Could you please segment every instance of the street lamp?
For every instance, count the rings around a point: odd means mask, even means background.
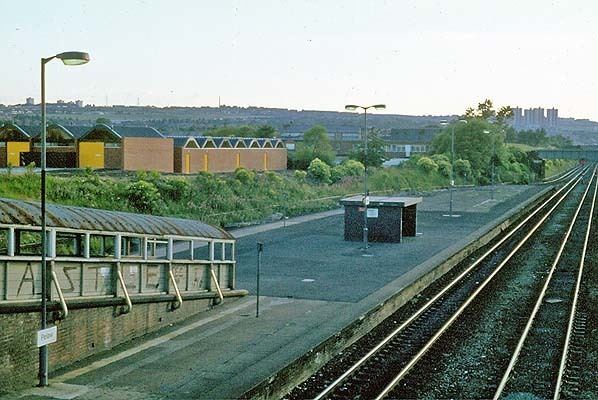
[[[451,165],[450,188],[450,193],[449,214],[442,216],[454,217],[458,217],[461,215],[453,215],[453,194],[455,182],[454,171],[455,147],[455,123],[453,123],[451,133]],[[455,122],[460,123],[466,124],[469,122],[464,119],[460,119]],[[448,121],[441,121],[440,125],[444,126],[448,125]]]
[[[363,250],[366,255],[369,246],[368,245],[368,222],[367,209],[369,201],[368,186],[368,162],[367,164],[368,156],[367,127],[367,110],[371,108],[376,109],[384,109],[387,107],[383,104],[379,104],[367,106],[363,106],[350,104],[345,106],[345,109],[349,111],[353,111],[359,108],[364,111],[364,183],[364,197],[363,201],[364,207],[364,215],[363,238],[364,247]]]
[[[491,200],[494,200],[495,178],[495,161],[496,157],[495,142],[494,138],[492,138],[492,155],[491,176]],[[488,130],[483,130],[484,135],[485,134],[489,134],[491,132]]]
[[[47,303],[50,299],[49,282],[49,275],[47,269],[46,257],[47,249],[46,224],[46,115],[45,92],[45,64],[56,58],[61,60],[64,64],[70,66],[86,64],[90,59],[89,54],[84,52],[64,52],[48,58],[41,58],[41,117],[42,121],[41,140],[41,247],[41,278],[42,282],[41,305],[41,329],[46,329],[47,325]],[[45,345],[40,347],[39,362],[39,386],[48,386],[48,347]]]

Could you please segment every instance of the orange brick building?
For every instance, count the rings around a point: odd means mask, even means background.
[[[287,149],[281,140],[274,138],[237,138],[215,137],[176,137],[175,142],[175,152],[174,156],[175,172],[187,174],[202,172],[231,172],[240,167],[257,171],[282,170],[287,169]]]
[[[198,136],[194,137],[166,137],[152,127],[126,127],[98,124],[92,127],[51,124],[47,126],[47,167],[52,168],[73,168],[118,169],[130,171],[140,170],[190,174],[204,171],[217,173],[234,171],[240,167],[256,171],[285,170],[287,166],[287,149],[283,142],[276,138],[239,138]],[[5,124],[0,127],[0,168],[11,166],[23,166],[32,162],[40,166],[40,127],[25,127],[14,124]]]
[[[167,172],[173,172],[173,156],[174,146],[173,139],[165,137],[154,128],[146,127],[114,127],[103,124],[97,124],[86,132],[80,139],[78,149],[79,167],[121,169],[129,171],[140,170]]]

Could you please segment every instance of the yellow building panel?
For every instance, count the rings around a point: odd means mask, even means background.
[[[16,166],[20,166],[20,156],[21,152],[30,152],[30,142],[7,142],[7,165]]]
[[[104,168],[104,142],[79,142],[79,168]]]

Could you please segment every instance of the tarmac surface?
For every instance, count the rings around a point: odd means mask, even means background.
[[[490,200],[489,188],[467,188],[456,191],[453,212],[461,217],[447,217],[449,192],[441,191],[426,195],[418,208],[418,236],[393,244],[372,243],[369,257],[363,257],[359,242],[344,242],[343,237],[343,216],[341,210],[294,218],[287,221],[240,229],[232,232],[237,238],[237,288],[249,290],[250,296],[233,301],[226,299],[224,304],[182,323],[117,348],[107,354],[84,361],[58,376],[52,376],[49,388],[35,388],[8,395],[3,398],[48,399],[208,399],[235,398],[282,368],[347,325],[406,285],[422,273],[422,265],[432,267],[470,242],[503,217],[506,213],[546,187],[540,186],[499,186],[495,192],[495,200]],[[260,316],[256,318],[256,242],[264,242],[260,279]]]

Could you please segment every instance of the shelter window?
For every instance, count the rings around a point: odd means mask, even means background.
[[[41,255],[41,231],[37,231],[15,230],[16,239],[16,253],[19,255]]]
[[[106,142],[105,144],[104,142],[104,147],[107,148],[119,148],[121,147],[120,143],[116,143]]]
[[[162,259],[167,259],[168,241],[154,239],[148,241],[148,257]]]
[[[0,229],[0,255],[4,255],[8,254],[8,229]]]
[[[111,236],[95,235],[90,235],[90,257],[114,257],[114,245],[115,237]]]
[[[56,256],[70,256],[79,257],[83,256],[83,242],[81,234],[70,233],[56,232]]]
[[[122,237],[121,250],[122,256],[129,257],[141,257],[143,253],[142,250],[142,242],[143,244],[142,238],[138,237]]]
[[[0,141],[0,147],[6,147],[6,142],[2,141]]]

